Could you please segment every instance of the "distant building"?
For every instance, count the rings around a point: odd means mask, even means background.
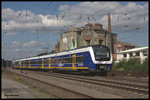
[[[126,42],[117,41],[114,45],[113,48],[114,46],[114,51],[113,58],[116,59],[117,59],[117,57],[116,53],[127,50],[139,47],[130,43]]]
[[[59,44],[59,52],[72,49],[77,48],[83,46],[93,45],[100,44],[105,45],[109,47],[112,53],[114,53],[114,49],[113,46],[116,42],[117,40],[117,34],[112,33],[107,31],[108,30],[104,30],[102,25],[98,23],[92,24],[93,23],[89,23],[87,24],[83,27],[77,28],[75,27],[71,28],[66,32],[62,34],[61,33]]]
[[[55,53],[56,53],[60,51],[59,48],[60,50],[60,42],[58,41],[55,47]]]
[[[122,51],[117,53],[117,62],[122,61],[120,60],[127,59],[128,60],[130,58],[135,58],[141,61],[142,63],[144,59],[148,57],[148,49],[150,48],[146,47],[139,47],[141,48],[136,48],[128,50]]]

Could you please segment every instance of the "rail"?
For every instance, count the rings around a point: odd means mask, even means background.
[[[34,83],[35,86],[35,84],[37,85],[43,89],[44,89],[44,91],[48,93],[52,93],[55,97],[60,98],[95,98],[88,95],[74,91],[66,88],[64,88],[60,86],[55,85],[47,82],[42,81],[38,79],[27,76],[23,74],[21,74],[7,70],[8,73],[9,71],[9,74],[14,74],[18,76],[19,76],[20,79],[29,83],[32,84]],[[50,91],[51,90],[53,91]]]

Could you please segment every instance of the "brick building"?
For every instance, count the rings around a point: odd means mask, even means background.
[[[113,46],[114,47],[114,51],[113,58],[117,59],[116,53],[118,53],[122,51],[128,50],[131,49],[139,47],[130,43],[126,42],[117,41]]]

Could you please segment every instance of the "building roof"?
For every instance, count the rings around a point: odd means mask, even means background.
[[[137,48],[139,47],[139,46],[126,42],[116,41],[124,45],[125,46],[133,46]]]
[[[136,48],[132,49],[119,52],[117,54],[127,53],[132,52],[140,51],[144,50],[148,50],[150,48],[148,47],[139,47],[141,48]]]

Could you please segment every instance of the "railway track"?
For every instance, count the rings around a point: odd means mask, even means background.
[[[148,77],[148,73],[144,72],[135,72],[121,71],[110,71],[112,72],[108,72],[107,75],[110,76],[130,76],[138,78],[143,77],[144,78]]]
[[[126,76],[108,76],[105,78],[112,80],[120,81],[130,83],[136,83],[143,84],[147,85],[148,83],[148,79],[145,79],[133,77],[128,76],[130,77]]]
[[[10,72],[8,73],[12,75],[14,74],[18,76],[19,78],[20,79],[24,81],[33,85],[33,84],[43,89],[43,91],[47,92],[48,93],[52,94],[57,98],[95,98],[88,95],[81,93],[71,90],[58,86],[47,82],[42,81],[39,79],[34,78],[27,76],[23,74],[21,74],[7,70],[5,71]]]
[[[93,79],[84,77],[76,76],[69,75],[69,76],[65,74],[57,73],[50,73],[33,71],[33,73],[36,73],[49,76],[54,77],[66,79],[71,80],[83,82],[89,84],[100,86],[104,86],[106,87],[118,89],[125,90],[125,91],[133,93],[133,92],[136,93],[144,95],[148,95],[149,91],[148,90],[148,86],[144,85],[134,84],[122,82],[113,81],[101,79]]]

